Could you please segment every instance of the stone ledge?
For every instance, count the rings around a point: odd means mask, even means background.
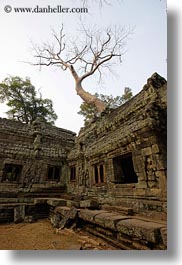
[[[142,240],[146,240],[153,243],[157,243],[162,240],[160,229],[166,226],[162,225],[164,224],[155,223],[141,220],[132,218],[134,219],[123,220],[118,222],[116,226],[118,231],[119,232],[128,236]]]
[[[48,201],[47,199],[47,204],[54,207],[59,206],[66,206],[67,205],[67,201],[63,199],[49,199]]]
[[[149,220],[145,220],[141,218],[139,219],[135,217],[127,215],[123,215],[115,213],[102,210],[97,210],[81,209],[78,214],[78,217],[84,221],[97,226],[103,229],[110,229],[105,231],[111,231],[117,234],[117,238],[120,242],[121,237],[122,241],[128,239],[130,243],[135,242],[136,244],[135,248],[139,247],[139,249],[149,249],[148,243],[157,246],[161,245],[164,250],[167,245],[167,232],[166,224],[158,222],[153,222]]]
[[[97,214],[105,213],[109,213],[108,212],[101,210],[93,210],[83,209],[83,210],[81,209],[78,215],[79,217],[80,218],[84,220],[85,221],[92,222],[90,223],[95,223],[95,220],[94,219]]]
[[[95,223],[97,223],[97,224],[106,228],[108,228],[112,230],[117,231],[116,225],[118,221],[124,220],[129,218],[128,216],[116,215],[118,214],[110,213],[99,213],[101,214],[97,214],[94,219]]]
[[[118,215],[118,214],[121,215],[119,214],[124,215],[122,214],[132,216],[134,215],[134,212],[132,208],[131,207],[115,206],[104,205],[103,204],[102,209],[110,212],[113,212]]]

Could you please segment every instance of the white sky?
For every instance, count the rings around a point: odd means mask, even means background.
[[[166,78],[167,66],[166,60],[167,58],[167,36],[166,0],[121,0],[119,2],[113,0],[112,6],[104,6],[101,11],[95,2],[90,0],[89,13],[80,15],[76,14],[49,14],[45,13],[41,14],[19,13],[5,13],[4,8],[7,4],[13,7],[30,7],[34,8],[38,5],[42,7],[61,5],[63,7],[81,7],[80,0],[31,0],[27,1],[19,0],[0,0],[0,60],[1,64],[0,77],[0,82],[9,75],[25,78],[27,76],[31,78],[31,82],[37,89],[41,88],[41,92],[43,96],[52,99],[58,118],[56,122],[56,126],[78,132],[83,123],[83,117],[77,113],[82,100],[76,94],[74,87],[74,80],[69,72],[63,72],[59,69],[52,67],[42,68],[41,72],[38,67],[22,63],[22,61],[34,61],[31,49],[31,40],[36,44],[52,40],[51,33],[52,28],[58,30],[63,22],[66,30],[74,36],[78,36],[79,20],[79,16],[89,26],[95,25],[105,27],[114,25],[129,26],[134,26],[135,30],[127,45],[127,52],[123,58],[123,63],[117,67],[117,78],[112,76],[111,74],[106,76],[102,85],[99,85],[91,79],[85,82],[85,89],[93,93],[97,92],[105,94],[122,95],[124,87],[130,86],[134,94],[138,93],[143,87],[148,77],[157,72]],[[6,105],[0,104],[0,117],[6,117],[5,111],[7,110]]]

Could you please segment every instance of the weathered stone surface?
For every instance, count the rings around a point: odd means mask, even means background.
[[[131,219],[127,220],[123,220],[118,222],[116,226],[117,226],[117,230],[121,233],[129,236],[135,238],[142,240],[146,240],[150,242],[155,243],[159,242],[161,238],[161,236],[160,229],[165,226],[164,225],[152,222],[143,221],[143,220],[134,219]]]
[[[161,223],[146,221],[146,219],[138,219],[133,217],[127,216],[118,215],[118,214],[105,211],[101,211],[95,210],[96,211],[85,209],[80,209],[79,217],[82,221],[86,221],[84,226],[86,230],[95,235],[100,236],[115,245],[127,250],[132,249],[144,250],[155,249],[166,249],[166,246],[163,240],[162,230],[165,236],[165,232],[166,226]]]
[[[41,198],[37,198],[35,199],[34,200],[34,204],[46,204],[47,203],[47,199]]]
[[[75,133],[46,124],[39,121],[30,126],[17,121],[9,120],[0,118],[0,181],[5,185],[11,183],[13,177],[13,173],[8,177],[6,173],[7,166],[12,167],[14,164],[14,171],[18,172],[14,178],[13,183],[17,183],[22,192],[26,189],[31,190],[32,185],[44,183],[47,181],[54,184],[67,182],[64,176],[67,164],[65,159],[68,152],[74,146]],[[56,173],[52,171],[49,172],[49,167],[57,168],[56,177],[51,175]],[[11,171],[9,167],[9,176]],[[58,167],[60,171],[58,174]]]
[[[134,211],[133,208],[129,207],[119,206],[121,205],[117,206],[119,205],[116,206],[104,205],[102,207],[103,210],[106,210],[110,212],[116,212],[116,214],[121,214],[122,216],[124,215],[128,215],[132,216],[134,215]]]
[[[132,249],[139,250],[150,250],[150,248],[145,245],[142,244],[138,242],[133,241],[135,242],[132,242]]]
[[[142,149],[142,151],[141,152],[143,156],[148,156],[152,154],[152,148],[150,147],[149,147]]]
[[[73,206],[77,208],[81,207],[80,206],[80,202],[78,201],[67,200],[66,203],[67,208],[68,207],[72,207]]]
[[[100,207],[99,208],[99,203],[95,200],[82,200],[84,201],[80,201],[80,208],[86,208],[99,209]]]
[[[70,225],[70,221],[75,221],[75,219],[76,219],[78,215],[78,211],[75,207],[71,207],[69,211],[65,213],[65,214],[59,223],[59,228],[60,230],[64,228],[69,226]]]
[[[117,231],[116,225],[118,221],[128,219],[128,216],[124,216],[111,213],[101,213],[97,215],[94,218],[94,222],[97,224],[106,228],[113,229],[111,230]]]
[[[76,194],[74,197],[74,201],[76,201],[81,202],[79,201],[83,200],[83,195],[79,194],[80,195]]]
[[[59,228],[60,226],[60,224],[62,217],[60,214],[55,214],[51,215],[51,216],[50,220],[54,228]]]
[[[79,194],[79,190],[83,189],[81,194],[85,194],[97,200],[104,205],[106,197],[113,206],[116,202],[117,198],[124,198],[127,205],[128,198],[133,199],[133,203],[140,202],[144,199],[148,200],[149,204],[154,200],[160,202],[162,207],[161,198],[166,197],[166,178],[166,172],[163,171],[166,169],[166,122],[167,104],[166,99],[167,85],[166,81],[155,72],[148,80],[142,91],[129,101],[118,108],[104,113],[98,118],[87,126],[81,129],[79,134],[76,139],[74,148],[69,152],[68,157],[69,164],[76,167],[77,171],[77,176],[76,183],[68,183],[68,188],[72,193]],[[135,177],[131,170],[133,166]],[[127,162],[126,156],[130,157]],[[125,166],[128,162],[129,167]],[[143,208],[144,213],[146,209]],[[151,189],[151,192],[147,191]]]
[[[32,223],[36,221],[36,218],[33,216],[25,216],[24,221],[26,223]]]
[[[77,217],[78,213],[78,209],[77,209],[74,207],[68,208],[70,207],[63,206],[59,206],[57,207],[51,211],[50,219],[53,226],[57,228],[62,229],[66,227],[69,227],[72,223],[76,222]]]
[[[91,222],[95,223],[95,220],[94,219],[96,215],[103,213],[107,213],[106,211],[100,210],[91,210],[83,209],[83,210],[81,209],[78,215],[79,217],[80,218],[84,220],[85,221]]]
[[[165,246],[167,247],[167,228],[165,227],[166,228],[161,228],[160,232],[161,231],[162,240],[164,245]]]
[[[54,212],[57,213],[61,214],[61,216],[65,216],[70,210],[70,208],[65,206],[59,206],[55,208]]]
[[[16,223],[23,222],[25,217],[25,205],[18,205],[20,206],[16,206],[14,209],[14,222]]]
[[[153,144],[155,145],[152,145],[152,152],[155,153],[159,153],[160,152],[159,147],[157,144]]]
[[[49,199],[48,201],[47,199],[47,204],[55,207],[58,206],[66,206],[67,205],[67,201],[63,199]]]

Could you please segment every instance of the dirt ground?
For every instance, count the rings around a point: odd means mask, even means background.
[[[114,250],[115,248],[109,245],[105,242],[100,239],[91,236],[81,231],[76,231],[76,232],[71,229],[64,229],[60,231],[52,227],[52,226],[49,220],[43,219],[45,220],[40,220],[34,223],[28,223],[10,224],[0,225],[0,249],[3,250],[81,250]]]

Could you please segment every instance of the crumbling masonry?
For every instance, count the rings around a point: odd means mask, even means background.
[[[167,88],[166,80],[156,73],[154,73],[140,92],[129,101],[117,109],[105,111],[99,118],[93,121],[87,126],[81,129],[78,136],[73,132],[44,124],[37,120],[31,126],[18,122],[0,118],[0,221],[22,221],[49,216],[53,225],[59,228],[64,226],[72,215],[87,231],[104,238],[122,249],[166,249],[167,245],[166,232],[167,197],[166,192],[167,188],[166,163],[167,158],[166,143],[167,98],[166,94]]]

